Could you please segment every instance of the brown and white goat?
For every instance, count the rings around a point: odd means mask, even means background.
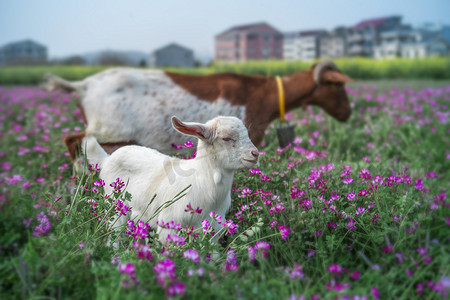
[[[172,131],[169,116],[176,115],[185,120],[195,120],[203,123],[219,115],[235,116],[243,121],[248,128],[250,138],[256,146],[262,142],[266,127],[279,116],[279,103],[277,85],[274,77],[251,76],[231,73],[224,73],[199,76],[173,73],[160,70],[147,70],[127,68],[112,68],[91,76],[81,81],[69,82],[53,75],[49,76],[44,87],[48,90],[63,89],[76,92],[80,97],[79,103],[87,124],[87,131],[69,136],[64,140],[73,160],[79,144],[85,135],[93,135],[109,154],[122,145],[135,144],[150,147],[165,153],[173,152],[171,144],[183,144],[188,139],[185,135]],[[345,121],[349,118],[351,111],[344,84],[353,80],[341,72],[333,62],[325,61],[316,64],[309,69],[282,77],[285,96],[286,111],[309,105],[319,106],[339,121]]]

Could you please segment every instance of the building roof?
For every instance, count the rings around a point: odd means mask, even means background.
[[[164,46],[153,51],[153,53],[160,52],[166,50],[168,48],[178,48],[186,51],[193,52],[192,50],[186,47],[180,45],[176,43],[171,43],[169,44]]]
[[[274,27],[269,24],[265,22],[259,22],[257,23],[248,24],[244,25],[240,25],[232,27],[222,32],[217,35],[218,36],[231,33],[244,32],[250,32],[254,31],[259,28],[257,27],[266,26],[270,28],[275,32],[282,33]]]
[[[290,32],[286,33],[284,36],[288,38],[301,37],[312,37],[324,34],[326,33],[326,30],[321,30],[321,29],[319,30],[310,30],[306,31]]]
[[[24,40],[18,41],[9,43],[4,45],[0,47],[0,49],[5,49],[22,45],[23,44],[32,44],[37,47],[39,47],[45,49],[47,48],[45,46],[30,39],[26,39]]]
[[[374,19],[364,20],[359,23],[355,26],[353,27],[356,29],[361,29],[368,26],[378,26],[385,22],[396,18],[400,19],[402,17],[398,16],[392,16],[388,17],[376,18]]]

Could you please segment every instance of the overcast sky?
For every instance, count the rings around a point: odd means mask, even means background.
[[[0,0],[0,45],[24,39],[32,39],[48,47],[50,58],[60,57],[108,49],[119,50],[134,50],[149,52],[172,42],[176,42],[192,49],[197,57],[214,56],[214,36],[232,26],[265,21],[282,32],[315,29],[323,29],[330,30],[338,26],[352,26],[363,20],[394,15],[403,15],[403,23],[415,25],[425,22],[431,22],[450,25],[450,0],[258,0],[229,0],[225,1],[203,0],[75,0],[71,1],[57,0]]]

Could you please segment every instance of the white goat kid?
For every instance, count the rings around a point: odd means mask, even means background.
[[[148,221],[154,214],[157,209],[166,202],[171,200],[182,190],[189,186],[184,197],[163,210],[154,218],[149,223],[152,228],[157,229],[160,241],[164,242],[171,230],[156,226],[157,221],[174,222],[186,227],[189,223],[196,228],[200,228],[202,220],[206,219],[212,221],[208,214],[212,211],[224,217],[231,204],[231,187],[235,170],[252,166],[257,163],[259,155],[258,151],[249,138],[247,130],[242,121],[235,117],[225,117],[221,116],[213,119],[204,124],[200,123],[183,122],[172,116],[172,125],[178,132],[198,138],[197,153],[195,159],[187,160],[167,156],[153,149],[140,146],[126,146],[121,148],[109,155],[102,149],[94,136],[85,136],[83,143],[83,148],[89,162],[99,164],[101,168],[100,176],[107,184],[119,178],[128,183],[127,191],[132,195],[131,205],[132,211],[131,215],[120,217],[117,226],[127,222],[127,218],[138,220]],[[192,215],[184,211],[189,203],[194,208],[201,207],[202,213]],[[216,233],[221,228],[215,222],[211,222]],[[106,193],[110,194],[113,190],[107,185]],[[149,207],[148,205],[155,194],[156,197]]]

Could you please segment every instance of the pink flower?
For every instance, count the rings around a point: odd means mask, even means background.
[[[195,210],[192,208],[190,203],[188,203],[187,208],[183,211],[188,212],[191,214],[196,214],[194,213],[201,214],[202,210],[202,209],[199,208],[201,207],[197,207]]]
[[[343,271],[345,271],[345,269],[340,266],[336,264],[334,264],[330,265],[327,269],[331,274],[335,274],[339,276],[339,277],[341,276]]]
[[[286,267],[285,272],[289,275],[291,279],[299,278],[303,279],[305,277],[302,271],[303,270],[303,266],[299,265],[296,262],[293,269],[287,268]]]
[[[376,287],[372,287],[371,290],[372,296],[373,294],[374,299],[379,299],[380,295],[378,289]]]
[[[212,220],[217,221],[220,225],[220,222],[222,218],[222,216],[221,215],[217,215],[214,211],[212,211],[209,213],[209,217],[210,216]]]
[[[139,281],[137,280],[135,272],[136,272],[135,267],[134,265],[130,263],[125,263],[127,264],[123,264],[119,265],[119,271],[123,274],[127,274],[133,281],[136,285],[139,284]]]
[[[353,192],[351,192],[347,194],[346,199],[348,201],[352,201],[356,200],[356,194]]]
[[[236,232],[235,231],[239,226],[236,224],[231,220],[224,220],[226,221],[221,224],[226,230],[225,234],[228,235],[232,235]]]
[[[184,147],[186,148],[190,148],[194,146],[193,145],[192,141],[188,141],[184,143]]]
[[[289,228],[285,227],[287,226],[279,225],[278,228],[280,231],[281,236],[282,240],[286,240],[288,238],[289,234]]]
[[[251,246],[249,244],[248,248],[249,260],[250,262],[254,262],[256,258],[256,253],[255,249]]]
[[[200,260],[200,257],[197,251],[192,249],[188,249],[182,254],[185,258],[193,261],[198,264]]]
[[[228,250],[226,254],[227,256],[225,263],[225,271],[235,271],[239,268],[238,267],[236,259],[236,255],[233,248],[232,250],[232,248]]]
[[[182,295],[183,295],[186,287],[186,284],[182,283],[175,283],[171,285],[170,285],[168,289],[167,290],[167,295],[171,296]],[[169,299],[171,299],[170,297]]]
[[[177,279],[176,275],[175,274],[175,263],[167,257],[166,259],[157,263],[153,269],[153,271],[155,274],[159,285],[164,288],[168,287],[171,282]]]
[[[146,260],[151,261],[153,260],[153,256],[151,253],[150,246],[146,244],[146,245],[138,243],[137,241],[134,241],[132,245],[135,247],[137,257],[140,259],[148,259]]]
[[[343,180],[343,184],[347,185],[348,184],[352,183],[353,181],[354,180],[350,177],[348,177]]]
[[[202,224],[203,232],[206,233],[210,232],[210,230],[212,234],[212,228],[208,220],[204,220],[200,223]]]
[[[184,245],[185,243],[186,242],[184,237],[181,237],[175,234],[169,234],[166,239],[166,241],[174,243],[176,245]]]
[[[370,179],[371,177],[371,175],[368,169],[364,168],[360,171],[359,176],[359,178]]]
[[[353,280],[359,280],[360,276],[360,274],[358,270],[356,270],[351,274],[350,278]]]

